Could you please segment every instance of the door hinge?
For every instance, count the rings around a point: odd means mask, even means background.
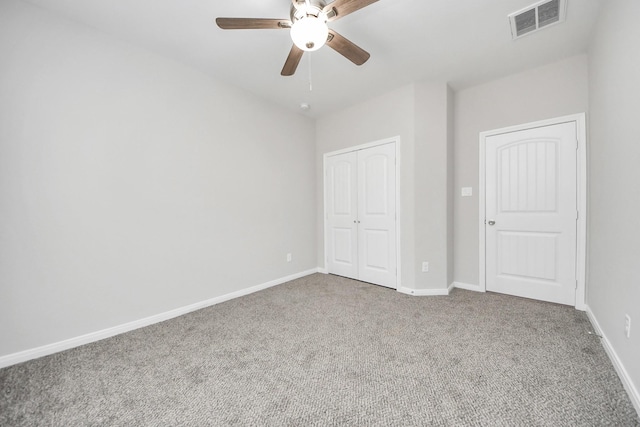
[[[580,140],[576,139],[576,150],[579,150],[579,141]]]
[[[579,211],[576,211],[576,220],[580,219],[579,218]]]
[[[579,288],[578,287],[578,281],[576,278],[575,285],[575,289]]]

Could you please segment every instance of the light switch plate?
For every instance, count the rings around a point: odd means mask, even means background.
[[[473,195],[473,191],[472,187],[462,187],[461,192],[461,196],[464,197],[470,197]]]

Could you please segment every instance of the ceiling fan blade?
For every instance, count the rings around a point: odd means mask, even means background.
[[[323,10],[329,16],[329,21],[333,21],[343,17],[358,10],[370,5],[378,1],[379,0],[336,0],[331,3],[325,6]]]
[[[216,19],[217,25],[222,29],[228,30],[233,29],[286,29],[291,27],[291,21],[284,19],[270,19],[248,18],[221,18]]]
[[[370,54],[333,30],[329,30],[329,37],[326,44],[333,49],[357,65],[362,65],[370,58]]]
[[[304,51],[299,48],[294,44],[292,48],[281,72],[281,76],[292,76],[295,72],[300,61],[303,55]]]

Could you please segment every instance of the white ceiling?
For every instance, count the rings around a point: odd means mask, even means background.
[[[513,42],[507,15],[535,2],[531,0],[382,0],[330,24],[332,28],[370,53],[371,59],[361,67],[357,67],[327,46],[311,54],[306,52],[294,77],[281,77],[280,72],[292,44],[287,30],[245,30],[223,31],[213,21],[218,17],[288,18],[291,0],[27,0],[32,3],[54,11],[137,45],[195,67],[215,77],[296,111],[303,101],[312,105],[306,115],[318,117],[412,82],[422,80],[446,81],[456,90],[586,51],[590,35],[602,0],[568,0],[567,21]],[[309,91],[309,55],[313,91]]]

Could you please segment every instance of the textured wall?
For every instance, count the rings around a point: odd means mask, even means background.
[[[449,103],[450,99],[448,85],[440,83],[420,82],[415,85],[416,89],[415,106],[415,150],[414,154],[415,170],[415,262],[414,268],[416,280],[414,285],[418,289],[442,289],[448,287],[451,283],[448,272],[450,265],[453,261],[449,257],[449,236],[451,219],[448,211],[449,188],[449,156],[451,143],[448,124]],[[421,265],[424,261],[429,262],[429,272],[422,272]]]
[[[213,80],[203,74],[21,2],[0,1],[0,297],[0,356],[86,334],[250,287],[316,267],[315,225],[314,122],[271,106],[250,95]],[[293,253],[293,262],[286,263],[287,252]]]
[[[324,266],[324,245],[323,194],[324,190],[323,171],[323,155],[326,153],[383,139],[399,136],[401,140],[400,160],[401,170],[400,180],[401,184],[400,205],[401,227],[401,256],[402,282],[413,284],[415,279],[413,275],[414,257],[414,179],[413,175],[414,167],[414,86],[410,85],[375,98],[365,101],[350,108],[333,113],[317,120],[316,127],[317,209],[317,243],[318,265]]]
[[[448,270],[451,261],[447,251],[450,216],[447,210],[448,187],[449,183],[447,164],[451,145],[448,110],[451,99],[448,85],[438,82],[417,82],[318,119],[316,127],[318,194],[318,264],[324,266],[323,217],[323,175],[323,154],[330,152],[399,135],[401,139],[400,159],[401,175],[400,215],[401,221],[401,286],[419,290],[444,290],[450,284]],[[425,273],[420,272],[422,260],[430,262],[430,272]]]
[[[640,181],[640,121],[638,116],[640,95],[640,52],[638,48],[640,7],[640,2],[628,0],[611,0],[603,7],[590,50],[590,162],[589,185],[589,263],[587,282],[587,302],[608,340],[622,362],[635,386],[637,400],[640,386],[640,263],[640,229],[638,225],[640,206],[640,191],[637,186]],[[624,314],[629,314],[632,319],[631,338],[624,336]]]
[[[574,57],[457,92],[454,101],[455,120],[454,135],[455,182],[454,195],[454,281],[477,286],[479,269],[478,262],[478,187],[479,159],[478,149],[480,132],[571,114],[588,112],[588,75],[586,54]],[[461,187],[473,187],[473,197],[460,197]]]

